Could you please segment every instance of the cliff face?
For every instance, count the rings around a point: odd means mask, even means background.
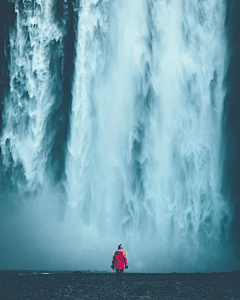
[[[228,51],[229,51],[225,82],[226,93],[223,116],[223,139],[222,137],[224,154],[225,160],[223,166],[223,189],[227,198],[229,198],[232,203],[232,207],[234,214],[234,218],[232,224],[232,238],[236,243],[236,251],[239,252],[240,240],[240,133],[239,135],[240,129],[240,36],[239,32],[240,24],[240,1],[228,0],[227,3],[226,20],[225,24],[226,28],[226,33],[228,40]]]

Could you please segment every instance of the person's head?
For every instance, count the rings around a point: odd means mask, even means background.
[[[123,248],[122,244],[119,244],[118,249],[123,249]]]

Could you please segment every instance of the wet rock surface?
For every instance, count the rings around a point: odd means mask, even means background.
[[[240,272],[226,273],[209,273],[179,274],[175,273],[171,274],[144,274],[124,273],[122,288],[118,289],[115,284],[115,273],[96,273],[66,272],[46,274],[38,274],[31,272],[7,271],[0,271],[0,299],[6,300],[11,299],[21,299],[25,300],[42,299],[49,299],[53,300],[68,299],[76,300],[85,299],[179,299],[219,299],[240,299]]]

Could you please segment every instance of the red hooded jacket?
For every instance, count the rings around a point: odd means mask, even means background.
[[[121,249],[114,251],[112,262],[112,265],[113,263],[115,269],[125,269],[125,265],[127,265],[127,255],[126,251],[125,251]]]

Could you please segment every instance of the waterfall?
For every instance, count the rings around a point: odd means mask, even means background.
[[[49,0],[40,0],[36,1],[16,1],[15,5],[16,19],[15,27],[10,32],[10,64],[9,68],[10,84],[10,92],[5,102],[3,115],[4,125],[1,142],[1,146],[4,165],[8,168],[13,169],[13,173],[11,177],[13,184],[18,186],[20,190],[27,187],[31,190],[36,189],[39,185],[43,185],[45,181],[45,170],[48,154],[51,148],[52,138],[54,135],[54,128],[46,135],[46,130],[47,120],[53,108],[54,102],[56,101],[55,96],[52,92],[54,81],[50,72],[51,55],[51,51],[56,51],[53,44],[61,40],[62,33],[59,29],[54,21],[52,14],[53,1]]]
[[[23,211],[24,220],[23,231],[28,232],[28,221],[34,224],[35,242],[46,256],[45,268],[107,270],[113,250],[121,242],[128,253],[129,263],[133,272],[211,271],[231,269],[231,248],[228,244],[232,217],[230,200],[222,191],[223,174],[222,123],[225,94],[224,80],[227,67],[228,44],[224,24],[226,9],[226,1],[152,0],[34,0],[22,1],[15,2],[16,22],[9,32],[10,44],[10,60],[9,64],[10,90],[4,100],[3,129],[1,136],[2,174],[11,173],[9,186],[14,187],[21,207],[21,201],[25,203]],[[63,10],[62,21],[56,12]],[[99,262],[99,248],[104,252]],[[66,25],[71,18],[71,26]]]
[[[226,50],[226,40],[224,34],[224,22],[225,6],[224,1],[201,2],[197,1],[115,1],[82,1],[79,13],[77,52],[73,93],[73,100],[69,151],[66,168],[68,196],[70,215],[76,217],[88,248],[89,236],[93,235],[96,242],[103,239],[110,246],[112,239],[116,244],[119,239],[124,239],[132,252],[138,244],[147,243],[146,249],[160,255],[159,269],[167,256],[171,256],[176,264],[176,259],[190,266],[207,256],[210,261],[217,256],[215,252],[221,245],[222,226],[229,226],[229,209],[221,194],[221,168],[220,145],[223,102],[225,93],[223,85]]]

